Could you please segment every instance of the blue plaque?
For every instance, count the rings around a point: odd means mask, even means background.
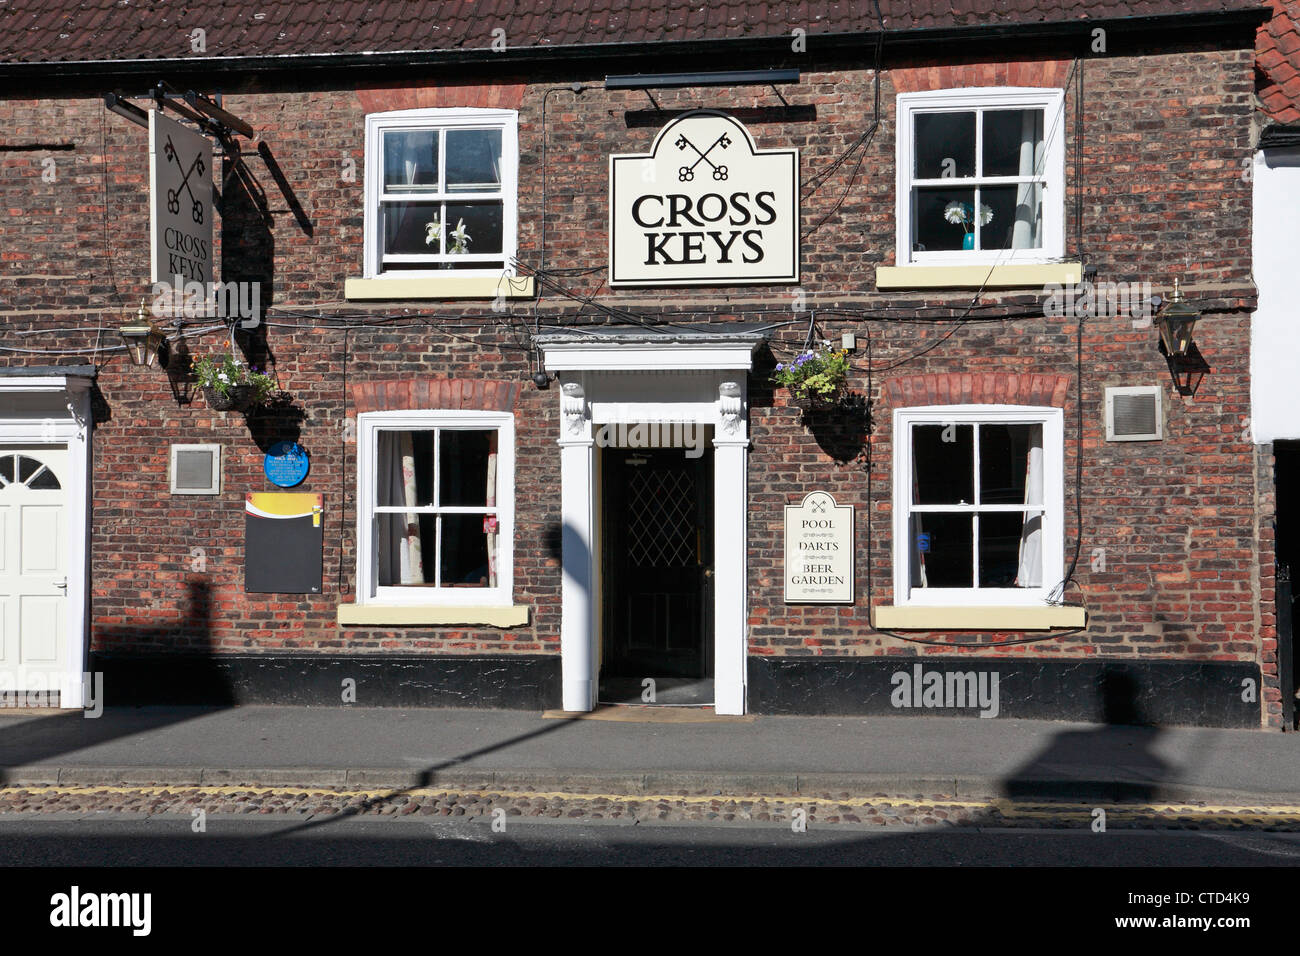
[[[276,444],[269,449],[264,458],[264,469],[267,479],[279,487],[288,488],[300,484],[308,474],[310,465],[306,451],[298,443],[284,441]]]

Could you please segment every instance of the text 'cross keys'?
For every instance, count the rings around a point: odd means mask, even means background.
[[[201,154],[196,154],[188,169],[183,165],[169,135],[164,152],[168,160],[174,162],[184,173],[179,188],[167,190],[168,211],[174,215],[180,212],[179,194],[182,188],[188,193],[192,202],[192,219],[197,224],[202,224],[204,220],[203,205],[194,194],[188,182],[191,175],[196,171],[201,176],[206,173],[206,167]]]
[[[685,182],[694,180],[694,169],[701,161],[706,163],[713,169],[713,180],[724,181],[728,179],[728,170],[726,165],[718,165],[709,160],[708,156],[715,148],[720,147],[725,150],[733,143],[727,134],[723,133],[706,150],[702,151],[683,134],[678,137],[674,144],[679,150],[684,150],[688,147],[695,151],[698,156],[697,160],[689,166],[680,166],[678,174],[679,181]]]

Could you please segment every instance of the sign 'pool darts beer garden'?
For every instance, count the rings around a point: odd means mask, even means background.
[[[797,283],[799,279],[799,165],[797,149],[758,149],[745,126],[731,116],[712,111],[693,111],[679,117],[660,130],[648,154],[610,155],[610,286],[764,283]]]
[[[812,492],[805,496],[801,504],[785,506],[785,602],[790,603],[852,603],[854,579],[854,515],[852,506],[839,506],[827,492]]]

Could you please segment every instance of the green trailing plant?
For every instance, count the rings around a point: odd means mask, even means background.
[[[226,354],[215,359],[207,355],[192,361],[192,367],[199,387],[216,394],[223,400],[230,400],[242,392],[249,407],[267,403],[277,392],[276,382],[271,376],[251,367],[236,362],[232,355]]]
[[[786,388],[796,396],[823,402],[831,402],[838,398],[846,386],[849,368],[848,352],[824,347],[803,352],[789,363],[778,364],[772,377],[773,382]]]

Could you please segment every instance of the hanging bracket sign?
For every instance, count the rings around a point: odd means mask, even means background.
[[[197,282],[206,290],[213,278],[212,259],[213,216],[212,145],[208,139],[162,114],[159,109],[149,111],[151,282],[172,284]]]
[[[852,603],[854,583],[854,511],[852,506],[839,506],[830,494],[818,491],[807,494],[801,504],[785,506],[785,602],[790,603]]]
[[[731,116],[714,111],[693,111],[676,118],[658,133],[649,153],[610,155],[610,286],[761,283],[780,284],[799,282],[799,160],[796,148],[758,150],[746,127]]]

